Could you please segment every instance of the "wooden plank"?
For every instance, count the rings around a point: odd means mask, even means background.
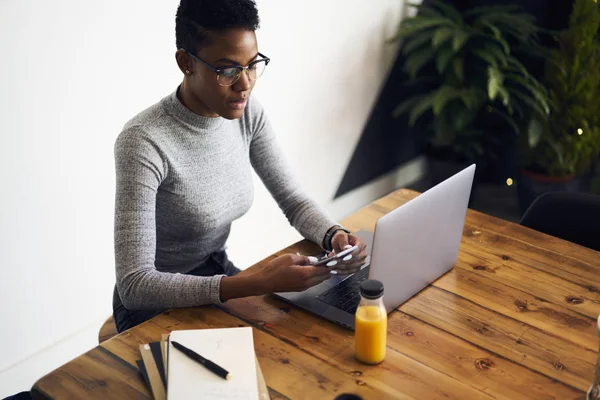
[[[475,246],[466,241],[463,241],[456,267],[461,268],[486,277],[544,300],[564,307],[591,318],[597,318],[600,312],[600,293],[588,291],[585,287],[566,280],[553,274],[547,273],[524,264],[517,258],[503,257],[501,254],[506,252],[500,250],[500,254],[495,254],[499,249],[494,250],[481,246]]]
[[[396,352],[390,352],[385,363],[379,366],[365,366],[354,360],[352,346],[346,346],[338,349],[334,357],[327,357],[307,351],[306,345],[310,347],[321,342],[322,338],[315,336],[304,338],[305,342],[301,346],[289,340],[281,340],[268,332],[268,327],[264,324],[255,324],[254,335],[256,352],[268,386],[284,396],[291,398],[333,398],[342,393],[355,393],[367,398],[425,398],[464,399],[465,395],[473,399],[488,398],[481,393],[474,391],[467,386],[416,362]],[[177,329],[198,329],[205,324],[223,326],[232,326],[247,325],[236,318],[221,311],[206,308],[173,310],[171,315],[156,317],[153,323],[164,328],[170,324],[177,323]],[[183,319],[191,322],[182,323]],[[362,369],[359,375],[358,368]]]
[[[38,397],[48,396],[59,399],[75,398],[88,399],[130,399],[134,398],[145,399],[152,399],[152,395],[138,371],[128,364],[118,361],[106,351],[97,347],[68,363],[42,378],[32,388],[33,396]]]
[[[574,398],[580,392],[522,366],[486,351],[446,332],[398,312],[390,315],[388,330],[388,355],[397,352],[415,361],[417,365],[424,365],[474,389],[479,393],[485,393],[497,399],[565,398]],[[247,319],[252,325],[259,326],[288,342],[292,343],[307,352],[323,359],[332,360],[343,354],[351,353],[353,348],[353,333],[341,327],[270,296],[231,300],[224,306],[228,312]],[[369,367],[354,363],[342,365],[357,369],[349,373],[361,376],[368,372]],[[391,361],[387,358],[386,365]]]
[[[456,294],[486,308],[490,309],[514,319],[548,332],[594,351],[598,349],[598,339],[596,335],[596,321],[559,305],[549,302],[525,292],[513,288],[481,274],[473,273],[466,268],[455,268],[435,282],[434,286]]]
[[[556,252],[574,246],[571,242],[562,241],[560,246],[550,251],[546,248],[541,248],[510,237],[498,234],[479,224],[466,223],[462,242],[470,244],[475,248],[486,249],[508,262],[515,260],[543,272],[549,273],[583,287],[589,292],[599,294],[600,290],[600,253],[598,253],[595,265],[586,263],[572,257],[565,256]],[[586,250],[579,253],[586,254]]]
[[[396,311],[390,318],[389,336],[390,344],[399,349],[405,354],[417,360],[454,377],[465,383],[496,398],[509,400],[541,398],[572,399],[583,393],[513,362],[474,345],[456,336],[447,333],[401,312]]]
[[[497,313],[446,291],[433,287],[428,287],[399,308],[403,312],[513,361],[580,390],[587,390],[592,379],[597,352],[588,349]]]
[[[467,218],[467,223],[488,228],[494,232],[531,245],[539,248],[556,255],[563,257],[568,257],[574,259],[592,266],[598,266],[598,260],[600,257],[600,253],[591,249],[539,232],[511,222],[506,221],[470,209]]]

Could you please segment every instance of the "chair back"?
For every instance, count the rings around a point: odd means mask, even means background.
[[[600,252],[600,196],[584,193],[556,192],[549,192],[538,197],[529,207],[519,223],[524,226],[595,250]]]

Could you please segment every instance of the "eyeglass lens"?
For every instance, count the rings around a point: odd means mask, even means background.
[[[237,67],[232,67],[230,68],[223,68],[217,76],[218,83],[223,86],[229,86],[234,84],[239,79],[242,69],[243,68]],[[264,71],[266,66],[266,60],[259,60],[246,69],[249,80],[253,81],[260,77]]]

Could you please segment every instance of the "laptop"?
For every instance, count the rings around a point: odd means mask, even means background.
[[[354,233],[366,242],[368,256],[366,262],[359,271],[349,276],[332,275],[330,279],[301,292],[275,293],[275,296],[313,313],[353,330],[354,326],[354,314],[360,301],[359,284],[366,279],[376,279],[384,284],[384,303],[388,314],[451,269],[455,265],[457,259],[476,166],[474,164],[378,219],[374,233],[362,231]]]

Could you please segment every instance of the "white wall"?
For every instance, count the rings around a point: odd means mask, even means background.
[[[113,233],[114,172],[112,144],[126,120],[172,91],[182,79],[174,60],[174,15],[178,1],[116,0],[91,1],[71,0],[4,0],[0,2],[0,187],[0,343],[4,343],[0,358],[0,372],[111,314],[112,286],[114,282]],[[332,198],[356,144],[373,103],[395,55],[395,47],[384,43],[394,30],[402,11],[402,0],[352,1],[343,0],[290,2],[278,0],[258,0],[262,28],[258,31],[259,49],[273,59],[254,92],[266,107],[279,136],[280,142],[305,189],[339,218],[382,193],[362,194],[360,204],[347,200],[338,208]],[[235,224],[228,247],[232,259],[243,268],[299,238],[259,182],[252,212]]]

